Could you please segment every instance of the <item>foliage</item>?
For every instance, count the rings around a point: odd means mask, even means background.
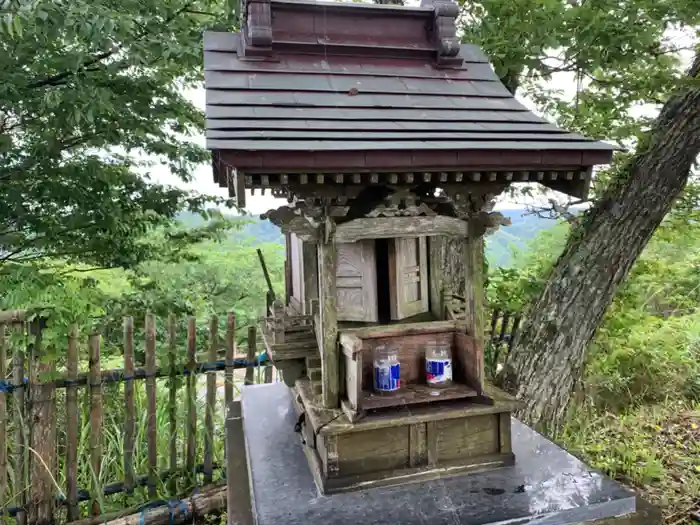
[[[278,244],[258,244],[234,230],[225,236],[220,221],[213,220],[202,224],[197,230],[175,230],[153,232],[147,242],[162,246],[157,252],[159,258],[143,262],[133,269],[95,269],[68,264],[62,260],[49,259],[27,263],[6,264],[0,267],[0,310],[23,308],[50,316],[44,336],[47,357],[62,358],[65,351],[65,341],[71,326],[75,324],[85,333],[98,328],[106,337],[103,355],[107,358],[121,355],[122,318],[133,315],[137,337],[141,337],[146,313],[153,313],[161,319],[157,327],[164,340],[169,313],[177,316],[179,333],[185,333],[188,315],[197,316],[200,352],[206,349],[208,321],[212,315],[221,315],[220,326],[224,327],[226,311],[236,312],[239,345],[246,340],[247,327],[254,324],[263,311],[267,289],[256,250],[262,250],[277,296],[283,295],[283,247]],[[211,232],[217,230],[217,238],[194,242],[198,238],[197,231]],[[169,257],[170,250],[179,245],[173,237],[184,239],[176,258]]]
[[[556,118],[568,128],[579,130],[597,138],[626,141],[635,136],[649,123],[647,118],[637,116],[629,110],[647,104],[656,105],[666,99],[680,77],[679,52],[695,49],[692,42],[681,43],[669,35],[669,29],[690,36],[700,21],[700,14],[694,1],[606,0],[585,1],[529,0],[518,2],[505,2],[501,0],[481,0],[477,2],[463,2],[463,40],[480,45],[492,61],[497,72],[513,92],[520,88],[546,112]],[[547,86],[545,82],[561,78],[565,75],[585,82],[585,90],[577,89],[575,104],[571,104],[571,93],[564,93],[558,84]]]
[[[199,211],[212,201],[220,204],[224,201],[150,182],[147,170],[160,162],[184,181],[190,180],[193,168],[208,158],[206,151],[191,140],[203,127],[203,115],[184,95],[200,81],[202,31],[218,22],[232,28],[235,14],[220,0],[65,0],[0,1],[0,68],[4,73],[0,91],[0,248],[0,263],[32,260],[48,256],[69,258],[107,266],[133,266],[154,255],[143,237],[151,229],[169,224],[173,216],[184,206]]]
[[[611,141],[625,148],[633,148],[643,132],[649,129],[655,112],[682,80],[684,64],[696,46],[700,16],[696,0],[567,0],[527,0],[515,2],[499,0],[481,0],[474,2],[462,2],[462,41],[479,44],[492,62],[501,79],[512,92],[524,97],[544,115],[567,129],[594,138]],[[629,153],[618,152],[612,166],[596,172],[591,189],[592,198],[600,195],[611,179],[616,179]],[[513,185],[505,191],[515,198],[547,192],[540,185]]]
[[[663,401],[668,398],[700,399],[700,333],[697,328],[700,314],[696,313],[700,300],[700,232],[695,221],[697,210],[686,206],[685,197],[679,202],[655,235],[619,290],[591,345],[583,386],[587,401],[599,407],[612,409]],[[566,240],[568,224],[562,223],[539,234],[527,250],[516,257],[516,268],[495,268],[489,277],[487,295],[490,307],[522,312],[541,289]],[[697,191],[692,186],[687,192]]]
[[[588,464],[623,482],[637,486],[651,503],[663,506],[666,524],[672,525],[691,524],[691,519],[687,515],[689,510],[696,509],[700,491],[700,414],[697,405],[675,401],[670,401],[659,405],[648,406],[618,414],[593,410],[586,408],[576,410],[571,416],[560,437],[562,444],[571,452],[582,457]]]
[[[549,269],[555,261],[566,241],[566,237],[569,231],[569,226],[566,222],[553,223],[550,228],[540,231],[533,239],[526,243],[526,249],[516,250],[513,259],[512,267],[494,267],[488,279],[487,300],[491,308],[509,311],[523,311],[529,302],[539,294],[544,283],[544,279]]]

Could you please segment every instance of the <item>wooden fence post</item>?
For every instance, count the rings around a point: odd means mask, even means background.
[[[176,352],[176,320],[175,315],[171,314],[168,321],[168,364],[170,371],[168,411],[169,425],[169,467],[172,472],[177,471],[177,438],[178,434],[177,419],[177,393],[180,384],[176,366],[177,357]],[[176,479],[174,475],[169,481],[168,487],[171,494],[175,494],[177,487]]]
[[[131,494],[134,488],[135,482],[134,464],[133,463],[135,440],[135,420],[134,377],[134,334],[133,317],[124,317],[123,324],[124,366],[125,386],[124,390],[125,412],[124,458],[125,488],[127,494]]]
[[[91,474],[93,481],[91,491],[92,500],[91,512],[94,517],[102,514],[101,502],[103,494],[100,479],[102,454],[101,437],[103,421],[103,402],[101,378],[101,356],[100,352],[101,336],[98,332],[89,336],[89,378],[90,406],[90,431],[89,438]]]
[[[15,431],[14,446],[14,462],[15,480],[14,491],[17,495],[16,502],[20,508],[15,517],[18,525],[26,525],[26,513],[24,509],[27,501],[26,494],[29,488],[27,477],[25,430],[25,385],[24,381],[25,373],[25,366],[24,351],[18,347],[13,354],[13,401],[14,409],[13,414]]]
[[[79,358],[78,347],[78,326],[73,326],[69,334],[68,347],[66,359],[66,375],[68,382],[66,389],[66,447],[65,454],[66,460],[65,471],[66,475],[67,509],[67,522],[78,520],[80,516],[78,501],[78,451],[79,433],[78,386],[74,383],[77,378]]]
[[[187,370],[188,372],[186,384],[187,420],[186,470],[188,479],[191,484],[195,483],[196,477],[195,467],[196,447],[196,397],[196,377],[195,373],[196,367],[196,318],[191,316],[188,320],[187,351]]]
[[[7,419],[6,398],[7,362],[6,324],[0,322],[0,384],[0,417],[0,510],[4,509],[6,505],[7,479],[7,443],[6,439]],[[7,517],[4,512],[0,518],[0,522],[5,523]]]
[[[148,489],[149,497],[153,499],[157,494],[157,482],[158,478],[157,463],[157,418],[156,395],[156,328],[154,315],[150,313],[146,315],[145,324],[145,354],[146,376],[147,412],[147,444],[148,466]]]
[[[256,339],[257,335],[255,326],[249,326],[248,331],[247,344],[248,348],[247,353],[247,364],[244,385],[250,385],[254,384],[254,378],[255,368],[251,364],[256,360]]]
[[[216,370],[208,370],[207,375],[206,400],[205,419],[204,452],[204,462],[203,467],[205,484],[211,484],[213,479],[213,452],[214,416],[216,405]],[[209,344],[208,361],[212,366],[217,362],[218,344],[218,318],[214,316],[210,319],[209,336]]]
[[[55,494],[54,482],[56,471],[56,403],[54,375],[56,370],[55,359],[44,355],[42,344],[42,328],[43,320],[38,319],[30,324],[30,333],[35,338],[31,346],[31,370],[30,381],[31,413],[30,417],[31,429],[30,473],[31,493],[31,503],[29,507],[29,525],[42,525],[54,522]]]
[[[226,342],[225,373],[225,413],[228,409],[229,405],[233,402],[234,396],[234,369],[235,347],[235,336],[236,322],[235,313],[229,311],[227,318]]]

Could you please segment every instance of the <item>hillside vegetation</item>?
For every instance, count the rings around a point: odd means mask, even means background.
[[[509,267],[516,263],[518,253],[528,249],[528,244],[542,231],[552,227],[554,223],[553,219],[542,218],[528,212],[524,209],[502,209],[501,213],[512,221],[511,225],[501,228],[486,238],[486,254],[490,264],[497,267]],[[236,216],[228,215],[227,218],[242,227],[231,232],[230,237],[238,240],[249,239],[254,243],[284,243],[284,238],[278,227],[268,221],[261,220],[256,216]],[[207,221],[196,213],[182,212],[177,215],[178,221],[187,227],[200,227]]]
[[[569,450],[615,478],[638,487],[654,502],[664,507],[668,523],[690,523],[689,509],[697,508],[700,495],[700,310],[700,231],[697,226],[695,210],[672,214],[657,232],[619,291],[590,346],[583,379],[564,429],[556,438]],[[538,233],[527,249],[515,254],[512,268],[490,268],[488,292],[489,306],[520,312],[544,286],[549,269],[563,249],[570,227],[565,222]]]

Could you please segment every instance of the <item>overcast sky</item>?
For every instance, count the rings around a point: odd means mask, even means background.
[[[160,166],[150,167],[149,172],[152,178],[156,182],[187,188],[206,194],[228,197],[227,188],[221,188],[213,182],[212,170],[210,165],[203,165],[196,170],[192,183],[186,184],[170,173],[167,166]],[[275,199],[269,193],[262,197],[259,191],[251,198],[249,189],[246,196],[247,212],[258,215],[286,203],[285,199]],[[576,88],[576,81],[574,75],[570,73],[558,73],[552,82],[571,100],[575,100]],[[535,204],[545,202],[543,198],[519,198],[516,202],[503,195],[499,200],[497,208],[523,208],[528,204]],[[685,33],[676,32],[668,34],[676,46],[690,46],[695,40],[691,32]],[[205,97],[204,88],[190,91],[185,95],[204,112],[205,106]],[[534,102],[517,95],[518,100],[530,109],[535,110]],[[204,134],[193,139],[200,145],[205,146]],[[547,196],[563,199],[563,195],[550,191]],[[686,52],[683,57],[689,63],[692,57],[692,52]],[[641,112],[653,115],[656,110],[652,107]],[[407,5],[418,4],[418,0],[407,0]]]

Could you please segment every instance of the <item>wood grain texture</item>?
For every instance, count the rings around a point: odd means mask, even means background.
[[[401,390],[395,393],[385,395],[372,392],[369,388],[365,388],[360,395],[360,404],[364,410],[375,410],[383,408],[396,407],[402,407],[421,404],[442,402],[461,399],[466,399],[478,397],[478,394],[476,390],[466,385],[455,383],[447,387],[436,388],[423,384],[413,384],[403,385],[403,382]]]
[[[347,328],[342,330],[342,334],[350,334],[361,339],[370,339],[401,336],[436,334],[455,330],[456,327],[460,326],[458,322],[454,320],[448,320],[444,321],[433,321],[413,323],[406,323],[356,328]]]
[[[327,242],[319,242],[318,248],[319,292],[321,329],[320,334],[319,346],[321,350],[323,382],[323,407],[335,409],[339,407],[339,353],[337,337],[338,332],[337,317],[337,290],[336,285],[337,265],[336,246],[331,234]]]
[[[174,314],[170,314],[168,318],[168,366],[170,370],[170,376],[168,384],[168,444],[169,468],[174,472],[177,468],[177,448],[178,436],[177,411],[177,395],[180,385],[180,379],[177,370],[177,320]],[[175,493],[177,489],[176,477],[169,481],[168,487],[171,493]]]
[[[304,301],[304,286],[302,252],[302,242],[297,235],[290,231],[289,238],[289,257],[288,261],[290,265],[291,281],[291,296],[295,298],[302,305]]]
[[[382,486],[402,485],[409,482],[443,478],[475,471],[487,470],[513,464],[514,458],[512,452],[501,452],[499,438],[501,413],[464,412],[454,419],[441,419],[440,414],[426,421],[417,421],[409,410],[398,416],[394,414],[395,421],[384,420],[381,426],[370,426],[371,416],[353,425],[353,431],[346,432],[334,422],[345,416],[334,411],[312,408],[302,383],[298,382],[293,400],[297,414],[307,414],[302,431],[304,446],[316,483],[324,494]]]
[[[484,288],[484,241],[483,234],[477,233],[478,225],[470,222],[470,233],[464,248],[465,296],[465,319],[468,333],[473,336],[478,346],[483,349],[485,324]],[[478,372],[480,378],[484,378],[483,359],[480,364],[481,368]]]
[[[214,446],[214,419],[216,407],[216,371],[208,371],[206,381],[206,398],[205,421],[204,452],[204,484],[210,484],[213,480],[213,466],[214,460],[213,456]],[[218,316],[212,316],[209,326],[209,341],[208,358],[209,362],[216,362],[218,358]]]
[[[363,410],[363,358],[362,354],[355,354],[354,357],[350,357],[344,356],[345,366],[345,381],[346,385],[345,390],[347,399],[352,410],[357,414]]]
[[[125,483],[125,488],[128,495],[132,492],[135,486],[135,478],[134,459],[136,428],[135,421],[136,413],[134,391],[134,326],[132,317],[124,317],[123,324],[124,364],[124,374],[126,379],[124,383],[125,401],[125,430],[123,450],[124,457]]]
[[[0,426],[3,430],[0,433],[0,508],[4,508],[7,500],[6,492],[8,491],[7,477],[8,453],[8,444],[5,437],[9,434],[5,430],[8,424],[7,417],[7,403],[6,398],[7,394],[4,392],[0,392]],[[7,326],[0,322],[0,381],[7,381],[7,350],[8,346],[6,334]],[[0,518],[0,522],[6,523],[4,516]]]
[[[363,390],[372,389],[373,381],[373,373],[374,351],[379,346],[396,346],[399,350],[399,359],[402,385],[406,386],[425,382],[425,348],[427,344],[433,343],[453,345],[454,331],[445,331],[430,334],[401,336],[367,339],[363,341],[362,359],[363,365]]]
[[[338,437],[337,447],[339,471],[344,476],[365,473],[369,471],[375,471],[392,470],[407,467],[409,455],[409,437],[408,428],[403,426],[342,435]]]
[[[66,491],[67,505],[67,521],[74,521],[80,518],[80,511],[78,501],[78,455],[80,420],[80,414],[78,408],[78,393],[77,386],[69,384],[66,388],[66,429],[65,462]],[[69,335],[66,359],[66,378],[70,381],[77,379],[79,359],[78,326],[72,326]]]
[[[322,492],[327,495],[352,491],[383,487],[391,487],[404,485],[410,483],[444,479],[471,473],[484,472],[513,464],[513,455],[496,454],[485,456],[479,456],[462,461],[457,464],[445,464],[434,467],[430,465],[416,468],[403,468],[386,471],[374,472],[345,477],[331,478],[321,481],[323,485]]]
[[[462,237],[467,237],[467,223],[457,218],[437,215],[430,217],[393,217],[359,218],[340,224],[337,229],[336,234],[338,243],[352,243],[366,239],[444,235]]]
[[[433,467],[437,465],[439,460],[438,442],[439,440],[438,421],[433,420],[425,423],[426,427],[426,443],[428,464]]]
[[[277,140],[302,139],[311,140],[333,140],[346,139],[350,141],[395,141],[426,140],[459,141],[475,140],[512,142],[540,140],[543,145],[565,143],[571,145],[575,145],[579,143],[589,143],[593,141],[580,135],[570,133],[514,132],[454,131],[448,134],[442,131],[438,132],[414,131],[378,131],[374,130],[366,131],[334,131],[309,129],[299,130],[283,129],[281,130],[266,129],[251,131],[220,129],[207,129],[207,138],[223,140],[256,140],[260,139]]]
[[[351,321],[374,322],[378,321],[377,284],[377,273],[374,241],[361,241],[349,243],[336,243],[336,277],[337,321]]]
[[[517,402],[496,398],[486,402],[475,400],[456,401],[446,404],[414,406],[409,410],[378,412],[370,414],[355,423],[351,423],[341,409],[327,409],[320,407],[312,392],[311,385],[307,379],[300,379],[296,381],[294,389],[306,409],[306,416],[309,423],[314,430],[320,434],[339,434],[361,432],[372,429],[378,429],[388,427],[424,423],[430,421],[466,418],[512,411],[519,406]]]
[[[99,516],[102,512],[101,504],[102,494],[102,484],[100,480],[102,456],[102,448],[103,400],[101,377],[101,338],[100,334],[91,334],[88,341],[89,351],[89,369],[90,375],[89,379],[90,421],[89,448],[92,486],[90,491],[92,495],[91,516]]]
[[[389,245],[389,280],[391,320],[399,320],[414,316],[429,311],[427,248],[426,237],[418,237],[414,238],[395,238]]]
[[[499,451],[502,453],[512,453],[511,419],[510,413],[501,413],[499,416]]]
[[[409,425],[409,466],[414,468],[423,466],[428,464],[427,424],[420,423]]]
[[[256,345],[257,331],[255,326],[249,326],[247,334],[247,352],[246,357],[249,364],[255,360],[257,350]],[[255,383],[254,375],[255,371],[255,367],[247,366],[245,373],[245,378],[244,385],[251,385]]]
[[[156,327],[155,316],[147,313],[145,323],[145,361],[147,376],[145,381],[146,385],[147,409],[147,434],[148,478],[149,497],[155,498],[157,494],[158,470],[157,459],[157,417],[156,394],[156,379],[155,374],[157,366],[156,359]]]
[[[458,460],[483,455],[500,453],[499,441],[499,416],[491,414],[472,417],[467,419],[459,419],[435,422],[437,440],[436,447],[437,456],[439,461],[447,461]]]
[[[385,109],[385,118],[391,119],[391,111],[399,109],[432,109],[467,110],[522,111],[527,108],[513,98],[495,98],[479,96],[466,96],[450,97],[425,95],[418,93],[393,94],[371,93],[361,91],[355,96],[349,96],[345,93],[321,92],[293,92],[274,90],[242,90],[232,97],[230,90],[212,89],[206,88],[206,103],[211,105],[256,106],[268,107],[288,105],[292,100],[299,108],[356,108],[360,109],[375,108],[379,111]]]
[[[195,372],[197,364],[196,361],[196,317],[190,316],[188,320],[187,339],[187,368],[189,372],[186,382],[186,408],[187,414],[185,463],[187,476],[190,483],[194,483],[196,479],[196,473],[195,473],[197,421],[196,408],[196,377]]]
[[[316,245],[310,242],[302,242],[302,258],[301,263],[303,275],[304,298],[303,313],[307,315],[311,314],[311,301],[318,299],[318,257]]]
[[[225,373],[225,400],[224,398],[225,408],[230,406],[234,399],[234,373],[235,341],[236,319],[234,312],[229,312],[227,316],[226,336]]]
[[[34,327],[34,339],[31,345],[30,393],[31,399],[30,408],[31,447],[29,479],[31,483],[28,522],[32,524],[43,525],[53,522],[55,509],[54,480],[56,476],[56,398],[55,381],[56,363],[54,359],[47,359],[44,353],[41,328]]]
[[[453,370],[456,379],[472,387],[478,392],[482,392],[485,379],[484,374],[484,355],[483,348],[476,339],[476,338],[460,331],[456,331],[454,339],[453,354],[454,365]]]
[[[16,470],[16,478],[15,483],[19,490],[17,501],[21,509],[15,517],[18,525],[26,525],[27,521],[26,507],[28,483],[27,446],[27,431],[25,410],[26,404],[25,373],[25,357],[23,349],[15,348],[13,355],[13,372],[12,383],[14,387],[13,398],[13,425],[15,429],[13,448],[14,461],[13,465]]]
[[[339,334],[339,341],[341,348],[342,353],[348,357],[353,357],[362,352],[362,339],[358,338],[355,334],[342,331]]]
[[[261,120],[255,123],[256,128],[260,130],[288,130],[288,131],[313,129],[321,131],[337,132],[354,131],[419,132],[425,132],[435,128],[435,122],[418,120],[410,121],[343,120],[321,119],[287,119],[280,117]],[[476,131],[492,133],[550,133],[554,134],[565,133],[552,124],[541,122],[518,122],[493,120],[491,121],[478,119],[487,115],[476,113],[472,122],[461,120],[444,120],[439,123],[443,134],[447,132],[472,132]],[[208,130],[231,130],[248,129],[250,125],[249,121],[224,118],[212,118],[207,121]],[[396,179],[390,182],[397,183]],[[461,112],[456,114],[461,117]]]

